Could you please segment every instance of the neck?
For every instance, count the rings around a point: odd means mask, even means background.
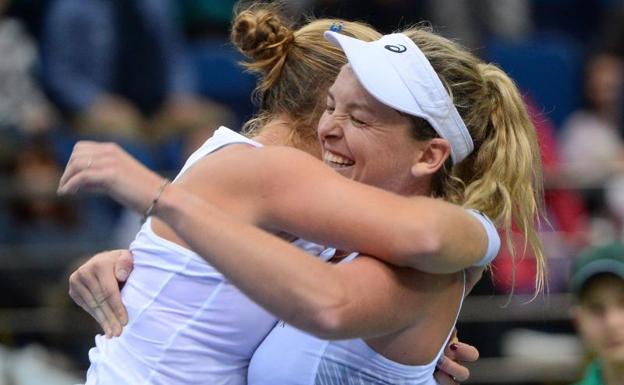
[[[264,145],[277,145],[293,147],[308,153],[320,159],[320,151],[318,142],[316,140],[312,141],[292,140],[298,136],[292,131],[294,130],[292,121],[287,115],[281,115],[269,121],[260,131],[253,139],[258,142]]]
[[[621,385],[624,377],[624,363],[611,363],[603,362],[602,367],[602,372],[604,383],[607,385]]]

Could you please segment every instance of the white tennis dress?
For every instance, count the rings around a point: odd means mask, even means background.
[[[130,247],[134,258],[134,268],[122,292],[123,302],[128,311],[129,321],[120,337],[111,339],[98,335],[95,340],[96,346],[88,352],[91,365],[87,373],[87,385],[185,384],[236,385],[246,384],[248,363],[255,349],[276,323],[276,318],[254,303],[197,254],[179,245],[164,239],[153,233],[149,219],[142,227]],[[229,144],[246,143],[255,146],[261,145],[222,126],[187,161],[178,177],[204,156]],[[323,250],[322,246],[300,240],[294,243],[306,251],[317,255]]]
[[[249,366],[248,385],[432,385],[437,385],[433,375],[437,364],[451,335],[452,328],[433,361],[425,365],[407,365],[395,362],[374,351],[361,339],[354,339],[335,341],[323,340],[289,325],[281,323],[273,329],[256,351]],[[483,224],[488,236],[488,247],[485,255],[478,265],[485,265],[494,259],[500,249],[500,239],[492,222],[479,212],[472,210],[467,210]],[[456,315],[455,323],[463,302],[465,290],[465,273],[464,276],[464,287]],[[344,262],[348,262],[357,256],[352,253]]]

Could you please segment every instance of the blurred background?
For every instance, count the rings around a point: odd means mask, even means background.
[[[67,294],[67,275],[86,257],[100,250],[127,247],[139,219],[105,198],[90,196],[67,199],[55,197],[59,176],[77,139],[113,140],[150,167],[166,175],[178,171],[187,155],[221,125],[238,128],[255,112],[250,97],[255,80],[236,65],[241,58],[227,41],[234,0],[0,0],[0,252],[0,384],[69,384],[81,381],[88,363],[87,352],[98,329],[94,321],[72,304]],[[284,2],[294,18],[309,15],[365,20],[385,32],[427,19],[439,32],[471,48],[478,55],[503,67],[520,86],[540,137],[545,174],[547,220],[540,227],[549,262],[549,293],[532,299],[534,263],[530,254],[516,260],[513,278],[511,257],[504,252],[468,299],[458,325],[460,339],[478,346],[482,357],[472,368],[471,384],[567,384],[579,378],[587,359],[569,320],[568,276],[571,262],[582,248],[624,238],[624,110],[622,61],[624,56],[624,0],[294,0]]]

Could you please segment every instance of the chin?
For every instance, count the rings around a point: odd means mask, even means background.
[[[622,343],[615,347],[608,348],[604,350],[604,359],[610,362],[617,364],[624,364],[624,343]]]
[[[352,170],[350,167],[341,167],[339,168],[334,168],[335,171],[346,178],[353,179]]]

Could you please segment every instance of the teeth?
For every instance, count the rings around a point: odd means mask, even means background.
[[[354,161],[351,160],[338,155],[326,151],[324,154],[323,158],[325,162],[342,165],[345,166],[349,166],[354,164]]]

